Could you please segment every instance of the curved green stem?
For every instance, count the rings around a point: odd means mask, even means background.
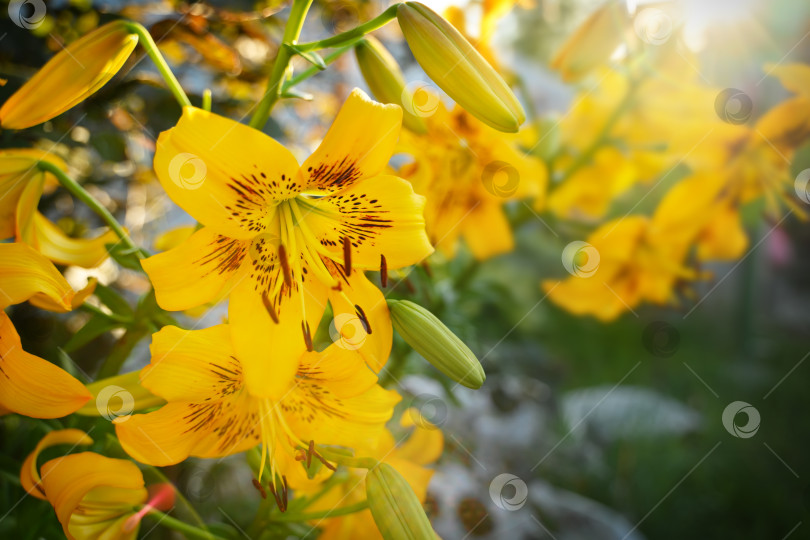
[[[37,161],[37,167],[41,170],[50,173],[55,176],[62,186],[70,192],[75,197],[83,202],[89,207],[114,231],[126,248],[137,254],[138,258],[144,258],[150,256],[147,252],[136,245],[124,229],[110,212],[96,199],[79,184],[57,166],[47,161]]]
[[[282,93],[293,87],[301,82],[322,71],[316,66],[312,66],[297,75],[284,82],[282,88]],[[355,45],[361,38],[357,38],[346,45],[327,55],[323,58],[324,62],[328,65],[345,53],[353,48]]]
[[[311,520],[326,519],[351,514],[364,510],[368,508],[368,501],[364,500],[357,503],[334,509],[299,514],[291,513],[280,514],[272,517],[270,521],[275,522],[303,522]]]
[[[313,0],[293,0],[290,14],[287,21],[283,37],[268,82],[266,91],[251,119],[249,125],[257,129],[262,129],[268,120],[272,108],[281,96],[283,78],[287,72],[293,52],[284,45],[295,45],[299,36],[305,19]]]
[[[167,84],[170,90],[181,107],[190,106],[192,104],[160,52],[150,33],[141,24],[133,22],[127,22],[128,29],[139,38],[139,42],[153,61],[161,75]]]
[[[85,302],[79,306],[79,309],[93,314],[99,315],[113,321],[122,323],[123,324],[129,324],[133,322],[133,318],[120,315],[113,313],[107,313],[95,306]]]
[[[353,457],[325,447],[319,446],[317,448],[318,452],[326,459],[334,462],[340,465],[351,468],[356,468],[371,469],[379,464],[378,460],[368,457]]]
[[[182,533],[188,538],[207,540],[224,540],[223,538],[174,518],[156,509],[151,509],[147,515],[157,519],[158,523],[172,529]]]
[[[388,8],[376,17],[350,30],[326,39],[312,42],[298,44],[297,48],[304,52],[314,51],[326,48],[344,46],[349,42],[354,41],[383,26],[395,18],[397,13],[398,4],[394,4]]]

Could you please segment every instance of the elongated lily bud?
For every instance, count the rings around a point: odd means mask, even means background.
[[[404,100],[412,101],[411,91],[407,89],[405,79],[396,60],[375,37],[367,36],[355,46],[355,53],[361,72],[373,95],[378,101],[402,106]],[[418,133],[424,133],[428,130],[423,119],[412,114],[403,106],[403,124],[412,131]]]
[[[525,117],[522,107],[508,85],[490,65],[452,25],[430,9],[418,2],[406,2],[399,5],[397,15],[402,31],[415,58],[430,78],[454,100],[470,113],[493,128],[506,132],[517,132]]]
[[[469,388],[478,389],[483,385],[486,377],[483,369],[475,355],[456,335],[428,310],[412,302],[405,300],[387,300],[393,325],[396,330],[411,347],[419,353],[434,366],[453,380]]]
[[[421,504],[413,490],[404,478],[390,465],[386,463],[381,463],[369,470],[366,478],[366,493],[369,507],[375,522],[384,540],[399,540],[430,539],[436,536]]]
[[[629,19],[626,7],[623,2],[608,0],[594,12],[590,16],[571,36],[562,46],[551,63],[551,67],[560,72],[563,79],[568,82],[577,80],[608,60],[623,40],[624,31]]]
[[[49,60],[39,71],[5,102],[0,110],[0,124],[3,128],[22,129],[36,125],[51,119],[73,107],[97,91],[118,72],[137,44],[139,38],[131,32],[126,21],[120,20],[106,24],[72,43]]]

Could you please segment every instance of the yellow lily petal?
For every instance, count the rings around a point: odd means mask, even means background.
[[[39,454],[45,449],[53,446],[62,444],[76,446],[82,445],[85,446],[91,445],[94,441],[84,432],[77,429],[64,429],[49,432],[41,439],[35,448],[26,458],[21,469],[20,478],[23,489],[31,495],[37,498],[46,500],[45,492],[40,483],[41,479],[37,462]]]
[[[244,369],[246,386],[254,396],[279,398],[286,393],[298,367],[299,358],[308,349],[302,321],[306,320],[311,338],[321,319],[326,306],[327,288],[317,279],[308,278],[303,284],[303,292],[294,281],[292,289],[286,285],[281,285],[281,292],[276,298],[269,298],[266,306],[264,298],[268,285],[249,277],[238,284],[232,292],[229,302],[229,318],[233,343]],[[278,323],[273,318],[267,309],[273,309]],[[311,271],[304,276],[313,276]]]
[[[412,427],[413,431],[404,443],[397,447],[395,454],[397,458],[421,465],[426,465],[436,462],[442,454],[444,447],[444,437],[442,431],[434,426],[429,426],[423,418],[420,423],[415,423],[415,418],[420,418],[421,414],[416,410],[410,409],[404,412],[399,423],[404,427]]]
[[[48,258],[58,264],[69,265],[74,265],[86,268],[94,268],[106,260],[108,256],[107,244],[117,244],[120,240],[113,230],[109,230],[94,238],[73,238],[68,236],[57,226],[40,213],[36,212],[33,217],[34,235],[34,241],[32,245]]]
[[[298,374],[305,379],[315,381],[321,386],[328,387],[329,391],[339,398],[353,397],[366,391],[377,383],[378,378],[365,364],[361,356],[354,351],[334,343],[322,352],[307,352],[301,357]]]
[[[0,261],[4,261],[0,267],[0,309],[23,302],[38,293],[44,294],[63,306],[66,311],[70,310],[74,292],[62,275],[58,272],[51,262],[27,245],[19,243],[0,244]]]
[[[82,516],[86,514],[96,514],[97,518],[107,523],[113,538],[129,539],[137,537],[137,529],[129,533],[114,528],[123,524],[119,517],[132,515],[134,507],[144,504],[148,497],[142,473],[132,461],[110,458],[91,452],[84,452],[67,456],[49,461],[42,466],[42,485],[49,501],[53,505],[67,538],[102,538],[106,536],[88,536]]]
[[[394,176],[380,175],[358,183],[334,195],[309,201],[309,208],[304,217],[307,226],[325,248],[334,254],[333,258],[339,260],[343,258],[343,237],[350,238],[352,245],[352,267],[379,270],[383,255],[390,270],[419,263],[434,251],[425,232],[423,215],[424,197],[415,194],[409,182]]]
[[[47,174],[35,167],[35,161],[39,160],[48,161],[61,168],[66,169],[65,163],[59,158],[44,151],[32,149],[9,149],[0,151],[0,239],[10,238],[16,234],[15,218],[19,200],[25,188],[31,183],[36,181],[40,185],[53,185],[56,181],[51,174]],[[35,198],[32,206],[35,210],[41,191]],[[38,182],[39,177],[44,177],[43,182]]]
[[[514,247],[514,240],[510,225],[500,204],[484,201],[474,208],[460,226],[464,238],[474,257],[479,260],[483,260],[499,254],[510,252]]]
[[[72,43],[58,53],[4,103],[0,111],[0,125],[5,128],[22,129],[42,123],[73,107],[94,93],[107,83],[121,68],[138,42],[138,37],[130,33],[124,21],[119,20],[106,24]]]
[[[37,293],[28,300],[30,304],[43,309],[54,312],[61,313],[67,312],[63,305],[54,301],[53,299],[42,293]],[[84,302],[95,290],[98,280],[95,278],[89,278],[86,286],[79,291],[76,291],[71,302],[71,310],[75,309],[84,303]]]
[[[65,371],[50,362],[23,351],[19,336],[6,312],[0,311],[0,405],[12,412],[36,418],[58,418],[66,416],[77,410],[92,397],[88,390],[77,380]]]
[[[155,288],[157,302],[164,310],[177,311],[188,309],[211,301],[226,293],[234,284],[240,266],[249,254],[250,242],[230,238],[218,234],[208,227],[203,227],[175,248],[140,261]]]
[[[332,288],[329,292],[329,300],[334,314],[330,334],[336,345],[354,351],[358,354],[376,374],[385,366],[391,351],[393,332],[389,311],[384,297],[379,288],[368,280],[362,271],[355,271],[347,278],[343,279],[340,293]],[[343,275],[333,264],[334,274]]]
[[[742,224],[741,217],[739,211],[730,205],[717,205],[711,213],[712,217],[707,226],[701,233],[698,243],[697,256],[700,261],[732,261],[740,258],[745,252],[749,244],[749,238]]]
[[[224,117],[192,107],[185,107],[178,124],[158,137],[154,166],[157,176],[170,198],[199,222],[212,227],[219,233],[237,239],[251,238],[262,231],[272,217],[274,200],[297,194],[300,190],[296,177],[298,162],[285,147],[262,132]]]
[[[333,193],[350,187],[359,181],[381,174],[390,158],[399,135],[402,118],[402,110],[398,105],[382,104],[371,100],[362,90],[354,89],[346,100],[320,146],[304,163],[300,168],[299,183],[307,190],[311,190],[321,193]]]
[[[810,65],[799,63],[792,63],[790,64],[766,64],[764,67],[765,72],[779,79],[780,83],[788,90],[793,93],[810,97]]]

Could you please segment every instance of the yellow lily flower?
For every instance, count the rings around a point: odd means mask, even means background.
[[[333,345],[321,353],[307,352],[302,356],[295,380],[290,381],[279,400],[253,394],[250,376],[231,342],[228,325],[219,325],[204,330],[188,331],[169,326],[153,335],[151,364],[142,369],[141,384],[152,393],[165,399],[168,403],[157,411],[116,419],[116,433],[124,449],[136,460],[156,466],[165,466],[178,463],[190,456],[209,458],[226,456],[262,445],[260,480],[268,461],[271,479],[275,485],[276,476],[285,477],[293,489],[313,483],[297,459],[299,450],[308,448],[310,441],[364,449],[374,444],[400,397],[395,391],[387,391],[376,385],[376,377],[353,352]]]
[[[427,467],[437,461],[443,452],[444,438],[441,430],[421,419],[416,423],[413,418],[419,418],[419,413],[414,409],[408,409],[403,415],[400,423],[403,428],[412,428],[410,435],[404,440],[397,441],[389,430],[384,431],[376,449],[370,456],[390,465],[405,478],[420,502],[424,502],[427,496],[427,488],[434,471]],[[361,511],[343,516],[322,520],[313,524],[322,528],[319,540],[349,540],[357,537],[358,531],[362,531],[365,539],[383,539],[379,533],[370,510],[366,509]],[[367,471],[363,469],[352,469],[352,476],[326,493],[308,508],[312,511],[326,511],[361,502],[366,498],[364,481]]]
[[[78,104],[100,89],[119,71],[137,44],[139,38],[129,30],[125,21],[118,20],[100,27],[72,43],[58,53],[50,60],[0,107],[0,126],[9,129],[22,129],[42,123],[57,116]]]
[[[523,152],[513,143],[514,139],[485,125],[458,106],[449,112],[437,99],[436,111],[427,118],[428,132],[425,136],[403,131],[400,150],[414,159],[399,169],[399,174],[411,181],[416,191],[426,196],[425,220],[432,243],[450,255],[454,255],[459,237],[463,238],[474,256],[480,260],[511,251],[514,245],[512,232],[502,207],[505,202],[530,197],[542,199],[547,180],[546,169],[540,160]]]
[[[141,514],[138,510],[147,503],[148,494],[141,471],[131,461],[109,458],[93,452],[83,452],[49,460],[38,469],[37,458],[42,451],[57,444],[90,445],[94,441],[82,431],[73,428],[49,432],[24,462],[20,476],[23,487],[30,495],[49,502],[54,508],[67,538],[73,540],[97,540],[114,539],[131,540],[137,538]]]
[[[45,151],[33,149],[9,149],[0,151],[0,240],[14,236],[18,242],[25,242],[57,264],[74,265],[90,268],[97,266],[109,256],[105,245],[116,243],[118,239],[114,232],[109,230],[95,238],[87,239],[70,237],[37,210],[38,203],[42,195],[53,189],[58,183],[52,175],[41,170],[36,165],[37,161],[47,161],[66,171],[67,165],[58,157]]]
[[[627,310],[631,310],[644,301],[659,304],[666,304],[672,301],[672,289],[678,280],[695,279],[695,273],[682,265],[687,247],[664,234],[665,229],[655,221],[642,216],[629,216],[605,223],[588,237],[587,244],[573,253],[564,253],[564,263],[572,276],[564,280],[547,280],[542,283],[542,287],[554,303],[577,315],[592,315],[603,321],[611,321]],[[595,263],[581,263],[578,258],[581,254],[594,257]]]
[[[275,140],[252,128],[199,109],[186,107],[177,126],[160,135],[155,156],[156,175],[171,198],[205,226],[176,248],[142,261],[154,286],[159,306],[169,310],[185,310],[229,294],[229,314],[235,343],[250,391],[257,396],[281,398],[294,376],[301,353],[312,348],[311,330],[317,327],[329,299],[335,318],[360,319],[369,338],[356,349],[375,372],[382,368],[391,349],[392,329],[382,293],[364,275],[362,270],[393,269],[414,264],[433,252],[424,230],[423,200],[404,179],[383,174],[399,134],[402,112],[398,106],[375,103],[357,88],[351,93],[319,148],[300,167],[291,153]],[[273,360],[268,362],[268,351],[273,351]]]
[[[88,390],[80,382],[56,365],[24,351],[17,333],[10,319],[3,310],[8,306],[39,297],[47,298],[68,311],[75,293],[63,277],[49,261],[26,245],[0,243],[0,407],[8,411],[37,418],[59,418],[74,412],[92,397]]]

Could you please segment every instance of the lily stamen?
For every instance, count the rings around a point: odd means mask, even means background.
[[[354,306],[357,314],[361,321],[367,334],[372,334],[372,330],[368,319],[363,309],[359,305],[355,304]]]
[[[388,270],[387,261],[384,255],[382,253],[380,257],[381,258],[380,267],[380,277],[381,285],[383,288],[387,287],[388,281]]]
[[[274,308],[273,308],[271,300],[266,291],[263,291],[262,298],[263,304],[266,310],[275,324],[279,324],[279,320]]]
[[[253,486],[260,492],[262,499],[266,499],[267,495],[266,491],[262,485],[257,479],[253,478],[252,481]]]
[[[303,334],[307,349],[307,351],[311,352],[314,350],[312,338],[309,325],[306,320],[302,320],[302,328]]]
[[[279,259],[282,269],[284,282],[288,287],[292,287],[292,276],[287,255],[286,249],[282,243],[278,249],[278,255]]]
[[[342,239],[344,260],[344,266],[346,277],[350,277],[352,270],[351,247],[351,242],[348,237],[344,236]]]

